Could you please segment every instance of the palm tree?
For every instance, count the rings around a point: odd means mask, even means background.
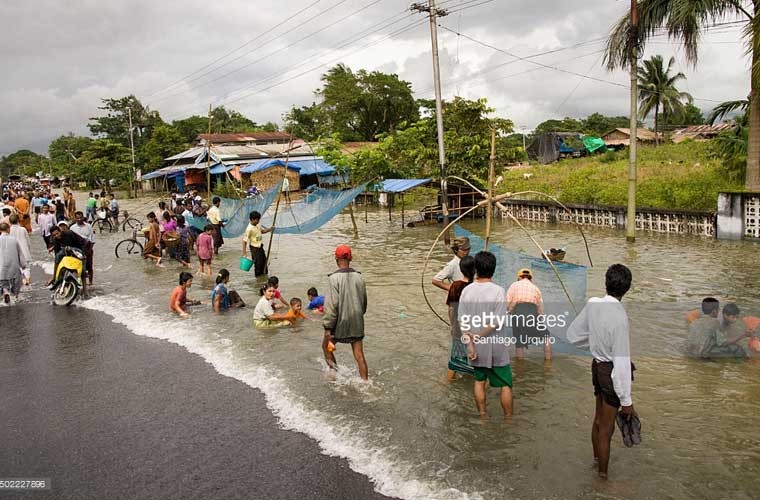
[[[640,117],[645,118],[654,110],[654,117],[656,144],[659,140],[658,135],[660,120],[660,109],[662,109],[663,118],[667,122],[668,117],[683,115],[686,101],[690,104],[693,100],[690,94],[678,90],[675,86],[677,82],[686,78],[682,71],[674,75],[670,75],[672,67],[675,63],[675,58],[671,56],[666,69],[663,65],[663,59],[661,55],[656,55],[645,61],[642,67],[638,68],[638,80],[640,105],[639,112]]]
[[[711,24],[722,22],[729,18],[739,18],[746,23],[742,35],[746,43],[747,53],[752,56],[752,60],[748,149],[745,182],[745,189],[760,192],[760,0],[667,0],[637,0],[639,13],[639,30],[635,42],[641,50],[647,39],[661,31],[666,32],[670,39],[678,40],[683,47],[687,59],[693,66],[697,63],[699,40]],[[632,40],[630,18],[624,15],[613,28],[607,43],[605,63],[609,70],[627,67]],[[745,2],[752,4],[748,11],[744,6]]]

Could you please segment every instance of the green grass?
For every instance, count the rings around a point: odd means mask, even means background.
[[[717,193],[723,191],[735,191],[743,189],[743,182],[710,153],[709,142],[686,141],[679,144],[669,144],[658,146],[638,146],[638,162],[637,206],[654,208],[715,211],[717,202]],[[609,152],[584,158],[562,160],[551,165],[537,165],[527,169],[512,170],[504,173],[504,183],[500,185],[500,191],[505,188],[511,191],[536,190],[558,197],[562,202],[571,203],[606,205],[626,205],[627,199],[628,150]],[[523,173],[533,173],[531,179],[524,179]]]

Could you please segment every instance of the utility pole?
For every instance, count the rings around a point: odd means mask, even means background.
[[[637,103],[638,99],[637,74],[638,42],[639,38],[638,31],[639,23],[638,0],[631,0],[630,22],[631,22],[629,49],[630,89],[630,134],[629,157],[628,190],[628,197],[626,227],[626,240],[633,243],[635,239],[636,196],[637,172],[637,132],[638,120]]]
[[[449,14],[445,9],[437,9],[435,5],[435,0],[428,0],[428,5],[417,3],[412,4],[410,9],[414,11],[428,13],[430,22],[430,29],[432,46],[433,68],[433,72],[436,106],[437,133],[438,139],[439,158],[441,181],[440,180],[441,200],[444,226],[447,226],[449,222],[449,216],[447,204],[447,189],[443,122],[441,89],[437,32],[437,17],[443,17]],[[449,232],[447,231],[444,238],[446,243],[449,244]]]
[[[211,200],[211,176],[210,172],[211,164],[211,137],[212,115],[212,106],[213,105],[209,104],[208,123],[208,128],[207,151],[207,180],[208,202],[209,208],[212,205]]]
[[[526,152],[526,141],[525,132],[527,128],[524,124],[523,126],[520,127],[522,133],[523,151]]]
[[[132,165],[132,170],[130,184],[130,194],[133,198],[137,198],[136,179],[135,152],[134,151],[133,128],[131,111],[131,107],[128,107],[129,132],[130,136],[130,142]]]

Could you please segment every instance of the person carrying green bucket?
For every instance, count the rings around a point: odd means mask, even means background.
[[[259,225],[261,218],[261,214],[257,211],[252,211],[249,215],[249,223],[243,236],[242,243],[243,254],[240,261],[240,268],[245,271],[250,271],[250,267],[254,267],[254,272],[256,277],[266,274],[266,262],[267,258],[263,246],[263,242],[262,235],[273,231],[274,227],[262,228]],[[247,255],[249,248],[252,259],[248,259]]]

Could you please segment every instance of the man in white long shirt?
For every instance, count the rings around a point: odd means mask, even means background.
[[[17,297],[21,286],[21,270],[27,267],[27,263],[22,252],[21,247],[17,240],[9,234],[10,230],[10,226],[6,223],[0,223],[0,288],[3,303],[9,305],[11,301],[11,294]]]
[[[17,214],[12,214],[9,219],[11,225],[9,234],[17,239],[23,255],[27,263],[27,267],[22,269],[23,280],[26,285],[30,285],[30,271],[28,265],[31,261],[30,240],[28,231],[23,227],[19,225],[19,218]]]
[[[574,344],[588,344],[593,357],[592,366],[592,379],[596,401],[596,409],[592,429],[592,442],[595,460],[598,461],[598,472],[600,477],[606,479],[609,460],[611,438],[614,432],[618,408],[627,419],[634,415],[631,393],[632,376],[628,316],[620,302],[631,286],[632,276],[630,270],[622,264],[616,264],[609,267],[605,275],[606,297],[592,297],[578,316],[569,327],[567,334],[568,341]]]

